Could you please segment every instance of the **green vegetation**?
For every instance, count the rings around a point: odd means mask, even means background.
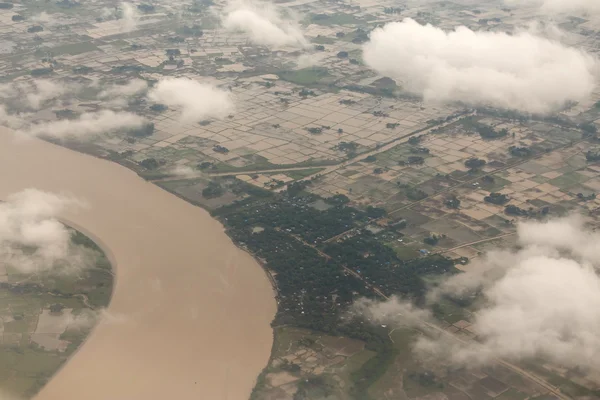
[[[315,67],[291,71],[283,71],[278,73],[278,75],[282,80],[286,81],[300,85],[304,85],[308,86],[318,84],[321,80],[330,76],[326,68]]]
[[[147,137],[152,135],[155,129],[155,127],[154,123],[145,123],[144,125],[138,128],[135,128],[131,129],[126,133],[130,136],[137,138],[142,138]]]
[[[502,205],[506,203],[510,200],[507,195],[495,192],[493,192],[486,196],[484,197],[484,201],[490,203],[498,205]]]
[[[65,54],[74,55],[82,54],[88,52],[94,51],[99,49],[95,45],[90,42],[79,42],[81,43],[67,44],[54,47],[50,50],[54,55],[61,55]]]
[[[333,14],[310,14],[310,22],[319,25],[323,25],[327,26],[332,25],[352,25],[356,24],[360,21],[350,14],[337,13]]]
[[[113,277],[110,263],[102,251],[91,239],[77,231],[72,231],[72,243],[87,252],[95,261],[91,266],[80,269],[75,273],[65,274],[50,270],[40,271],[34,274],[24,273],[8,268],[8,282],[0,282],[0,317],[5,321],[3,339],[0,345],[0,384],[4,392],[22,398],[32,398],[77,349],[93,327],[96,310],[108,305],[112,293]],[[80,319],[82,321],[72,328],[68,321]],[[44,326],[44,332],[37,332],[39,326]]]
[[[210,181],[207,187],[203,189],[202,194],[203,197],[208,198],[214,198],[222,196],[224,194],[224,190],[222,186],[217,182],[213,181]]]
[[[481,168],[486,165],[486,161],[474,157],[465,161],[464,165],[468,168],[474,170],[480,169]]]
[[[322,171],[323,171],[323,168],[307,168],[309,169],[299,170],[288,171],[282,172],[286,175],[295,180],[303,179],[309,176],[317,174]]]
[[[54,71],[52,67],[48,67],[44,68],[39,68],[31,70],[30,74],[35,77],[52,74],[51,73]]]

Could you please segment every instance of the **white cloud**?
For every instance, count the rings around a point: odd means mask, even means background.
[[[320,65],[325,58],[327,57],[327,53],[313,53],[311,54],[304,54],[299,56],[296,61],[298,68],[306,68],[314,66]]]
[[[116,112],[108,110],[101,110],[103,111],[82,114],[79,118],[72,120],[63,120],[33,124],[23,132],[33,136],[46,136],[60,139],[69,137],[78,138],[92,136],[125,129],[132,129],[142,127],[147,121],[138,115],[126,112]]]
[[[58,273],[70,273],[90,266],[96,255],[90,250],[74,245],[71,239],[71,231],[56,218],[69,207],[81,207],[82,203],[67,197],[32,189],[28,189],[10,196],[0,206],[0,262],[11,266],[21,272],[28,273],[52,270]]]
[[[202,83],[186,78],[166,78],[159,81],[149,92],[148,98],[152,101],[166,105],[170,107],[177,107],[181,109],[181,120],[188,123],[197,122],[209,118],[223,118],[232,112],[234,108],[230,93],[217,88],[211,85]]]
[[[415,353],[424,359],[438,359],[465,366],[486,365],[501,359],[512,361],[545,360],[567,368],[577,367],[583,370],[600,368],[600,279],[597,269],[600,265],[599,234],[587,229],[582,218],[573,216],[541,223],[529,221],[518,226],[519,249],[515,250],[500,250],[489,252],[484,259],[471,266],[468,272],[456,275],[446,281],[429,296],[429,302],[433,303],[442,295],[463,296],[479,292],[481,299],[473,313],[471,330],[478,335],[477,340],[456,340],[449,334],[423,335],[415,343]],[[419,326],[424,322],[432,322],[431,313],[394,298],[385,302],[358,300],[353,310],[374,323]]]
[[[417,308],[413,305],[396,297],[392,297],[386,301],[377,301],[365,298],[361,298],[354,302],[350,313],[356,316],[360,316],[374,323],[378,324],[382,323],[387,324],[393,323],[399,325],[418,325],[423,320],[428,320],[430,317],[430,313],[423,309]]]
[[[486,302],[475,314],[472,328],[479,336],[478,343],[465,343],[423,339],[417,344],[417,349],[432,354],[445,355],[455,362],[464,363],[486,363],[496,358],[515,360],[542,358],[567,367],[584,367],[600,368],[600,279],[594,267],[600,265],[599,235],[585,229],[582,218],[570,217],[542,223],[523,223],[518,230],[520,249],[515,252],[505,251],[493,252],[488,255],[481,266],[473,267],[471,271],[451,279],[441,287],[441,293],[458,294],[480,290]]]
[[[226,13],[222,19],[223,26],[229,30],[243,32],[248,35],[253,42],[260,45],[271,46],[287,46],[304,47],[308,46],[308,42],[305,38],[298,24],[293,19],[283,17],[281,10],[277,8],[274,4],[263,2],[253,1],[237,1],[230,4],[226,9]]]
[[[99,93],[98,98],[101,99],[105,99],[114,100],[118,98],[134,96],[143,92],[147,89],[148,85],[146,81],[141,79],[133,79],[125,84],[119,85],[112,85],[107,88]]]
[[[0,85],[0,98],[10,103],[19,107],[24,107],[36,110],[40,109],[51,104],[63,96],[70,93],[74,93],[80,90],[80,86],[72,83],[58,82],[42,79],[25,82],[17,82]]]
[[[459,27],[449,33],[430,25],[421,25],[410,18],[400,22],[390,23],[373,31],[370,40],[364,47],[364,59],[368,65],[380,73],[395,79],[402,83],[405,89],[429,101],[450,102],[462,102],[472,105],[480,105],[511,109],[533,113],[547,113],[558,110],[568,102],[585,100],[596,86],[596,60],[584,52],[526,32],[519,32],[513,35],[494,32],[475,32],[465,27]]]
[[[188,166],[180,165],[178,165],[171,170],[172,175],[180,176],[186,178],[191,178],[199,175],[198,171],[197,171],[192,168]]]
[[[122,9],[121,28],[121,32],[130,32],[136,29],[138,25],[140,18],[139,13],[137,9],[134,4],[124,2],[120,4]]]
[[[29,114],[25,113],[12,114],[8,112],[4,106],[0,104],[0,125],[13,129],[20,129],[28,125],[27,119],[31,116]]]
[[[47,80],[36,80],[34,84],[36,91],[27,93],[26,96],[27,100],[30,106],[35,109],[39,109],[46,101],[55,99],[75,89],[71,85],[61,84]]]

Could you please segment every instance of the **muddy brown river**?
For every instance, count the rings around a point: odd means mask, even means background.
[[[272,288],[262,269],[251,256],[237,248],[226,235],[221,224],[210,217],[208,213],[145,181],[124,167],[35,139],[15,141],[11,132],[2,129],[0,133],[0,199],[23,189],[31,188],[72,195],[88,204],[85,208],[67,211],[62,217],[94,238],[111,254],[116,274],[114,293],[107,313],[80,349],[37,395],[35,400],[188,400],[235,400],[248,398],[257,376],[268,361],[272,343],[271,321],[276,309]]]

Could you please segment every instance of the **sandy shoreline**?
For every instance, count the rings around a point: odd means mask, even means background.
[[[87,399],[150,400],[172,396],[182,399],[247,399],[257,377],[269,360],[273,339],[270,325],[276,310],[272,287],[263,269],[249,254],[237,248],[224,231],[223,226],[204,210],[176,197],[118,164],[75,152],[40,140],[14,141],[11,133],[3,129],[0,133],[0,167],[7,172],[0,185],[0,198],[23,189],[32,188],[72,195],[89,203],[87,208],[68,211],[61,217],[97,240],[111,254],[115,267],[116,279],[108,318],[104,318],[75,355],[35,398],[41,400]]]

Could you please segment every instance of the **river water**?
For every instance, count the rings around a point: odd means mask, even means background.
[[[262,269],[251,256],[235,247],[225,233],[221,224],[211,218],[207,212],[184,201],[143,180],[131,171],[116,164],[79,153],[35,139],[15,141],[12,132],[1,130],[0,135],[0,199],[23,189],[32,188],[71,195],[87,203],[87,207],[68,211],[61,217],[95,238],[108,250],[115,264],[116,277],[113,297],[107,313],[85,343],[37,396],[35,400],[188,400],[235,400],[248,398],[257,376],[268,361],[272,343],[271,321],[276,309],[272,288]]]

